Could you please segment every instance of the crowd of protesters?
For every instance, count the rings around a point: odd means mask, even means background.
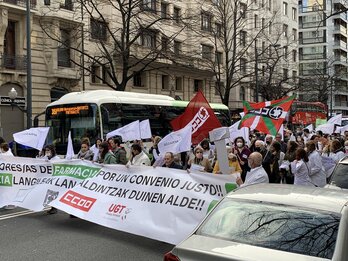
[[[279,133],[274,137],[253,130],[246,141],[242,136],[226,142],[226,150],[228,161],[229,173],[222,173],[219,164],[214,146],[208,139],[204,139],[200,144],[193,146],[191,151],[177,154],[170,152],[160,155],[157,144],[162,140],[158,135],[151,138],[152,145],[148,151],[141,141],[137,140],[123,144],[120,138],[109,138],[106,142],[99,138],[92,147],[88,138],[82,138],[80,150],[75,158],[103,164],[121,164],[127,167],[136,166],[147,166],[162,167],[187,170],[188,173],[192,172],[236,175],[236,183],[241,186],[258,183],[282,183],[298,185],[324,187],[332,172],[335,163],[339,162],[348,152],[348,131],[344,135],[334,134],[330,135],[324,134],[320,131],[311,133],[308,129],[299,129],[294,132],[285,129],[283,135]],[[46,145],[36,157],[52,161],[59,159],[53,145]],[[13,156],[8,144],[0,136],[0,155],[7,156]],[[323,158],[330,159],[332,163],[329,167],[323,164]],[[49,210],[50,215],[55,213],[57,209],[53,208]],[[10,208],[14,206],[6,206]]]

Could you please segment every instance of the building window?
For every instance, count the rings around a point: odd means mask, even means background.
[[[91,75],[91,82],[94,83],[98,84],[103,83],[104,85],[107,81],[108,73],[108,68],[104,66],[94,65],[92,65],[91,68],[90,77]]]
[[[297,9],[293,7],[292,10],[292,20],[297,21]]]
[[[203,80],[194,79],[194,92],[198,92],[199,90],[203,90]]]
[[[156,47],[156,32],[155,32],[151,30],[144,30],[142,31],[141,40],[141,45],[145,47],[154,48]]]
[[[242,101],[246,100],[246,98],[245,87],[241,86],[240,89],[240,101]]]
[[[213,47],[206,45],[202,44],[201,47],[202,53],[202,57],[203,59],[212,60],[212,55]]]
[[[295,41],[297,40],[297,30],[296,29],[292,29],[292,40]]]
[[[241,58],[240,61],[240,71],[242,75],[245,75],[246,73],[246,68],[247,60],[245,58]]]
[[[62,2],[60,5],[60,8],[67,10],[68,10],[72,11],[73,9],[73,4],[72,0],[65,0],[63,4]]]
[[[50,5],[50,0],[44,0],[44,5]]]
[[[243,47],[247,46],[246,45],[247,32],[245,31],[240,31],[240,45]]]
[[[145,79],[145,77],[144,72],[134,72],[133,77],[133,86],[138,87],[144,87]]]
[[[61,40],[60,45],[58,48],[58,66],[65,67],[71,67],[70,52],[70,48],[71,44],[70,39],[70,31],[65,29],[61,29],[60,32],[61,36]]]
[[[241,18],[246,18],[247,6],[245,3],[240,3],[240,12]]]
[[[107,39],[107,23],[93,19],[90,20],[91,26],[91,38],[95,40],[106,41]]]
[[[167,12],[168,8],[168,4],[167,3],[163,3],[162,1],[161,6],[161,18],[165,18],[164,19],[168,17],[168,12],[167,14],[168,10]]]
[[[215,55],[215,60],[216,64],[222,64],[222,52],[216,52]]]
[[[288,3],[287,2],[283,2],[283,15],[287,16],[288,14]]]
[[[288,48],[289,47],[285,46],[283,48],[283,53],[284,59],[287,59],[288,57]]]
[[[292,78],[293,82],[296,82],[297,80],[297,71],[292,71]]]
[[[155,12],[156,10],[156,0],[142,0],[142,9],[144,10],[151,11]]]
[[[180,15],[181,9],[176,7],[174,7],[173,14],[173,18],[176,23],[180,23]]]
[[[292,50],[292,58],[293,62],[296,62],[297,60],[297,51],[296,50]]]
[[[219,23],[215,23],[216,32],[216,36],[219,37],[223,36],[222,35],[222,25]]]
[[[162,90],[169,90],[169,76],[167,75],[162,75],[161,84]]]
[[[181,53],[181,42],[177,41],[174,41],[174,54],[176,55],[180,55]]]
[[[175,90],[178,91],[182,91],[183,87],[182,89],[182,77],[176,77],[175,82]]]
[[[283,24],[283,33],[284,37],[288,37],[288,25],[287,24]]]
[[[210,32],[212,28],[211,29],[212,25],[212,18],[211,14],[204,12],[202,12],[201,17],[201,29],[204,31],[208,31]]]
[[[284,67],[283,72],[283,80],[286,80],[284,81],[288,80],[288,69],[285,69]]]
[[[254,17],[254,28],[257,28],[258,26],[258,15],[255,14]]]
[[[94,65],[92,65],[91,68],[91,81],[92,83],[96,83],[98,82],[98,78],[99,68],[101,67]]]
[[[268,3],[268,10],[271,11],[272,7],[272,0],[269,0]]]
[[[167,37],[163,36],[162,35],[161,44],[162,52],[168,52],[169,50],[169,39]]]

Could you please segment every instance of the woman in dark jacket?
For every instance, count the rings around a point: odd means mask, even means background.
[[[234,147],[232,151],[237,157],[239,164],[242,169],[241,177],[244,182],[246,175],[246,174],[250,169],[250,167],[248,165],[248,158],[251,153],[251,152],[247,146],[243,137],[237,137],[234,141]]]

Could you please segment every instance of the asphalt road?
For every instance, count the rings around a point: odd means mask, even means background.
[[[115,261],[122,260],[139,260],[143,261],[148,260],[163,260],[163,255],[172,249],[173,245],[118,231],[76,218],[70,218],[69,215],[61,211],[54,215],[48,215],[44,212],[32,213],[23,209],[17,208],[14,210],[0,210],[0,261],[14,260],[18,261],[22,260],[29,261],[33,260],[37,261],[46,260],[81,260],[88,261],[111,260]]]

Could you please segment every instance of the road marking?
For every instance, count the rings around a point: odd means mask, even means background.
[[[23,210],[25,211],[21,211],[7,214],[3,215],[0,215],[0,220],[3,220],[16,217],[27,215],[34,213],[38,213],[39,212],[35,212],[30,210]],[[48,209],[50,208],[47,208],[43,209],[43,211],[49,210]],[[38,211],[41,212],[42,212],[42,211]]]

